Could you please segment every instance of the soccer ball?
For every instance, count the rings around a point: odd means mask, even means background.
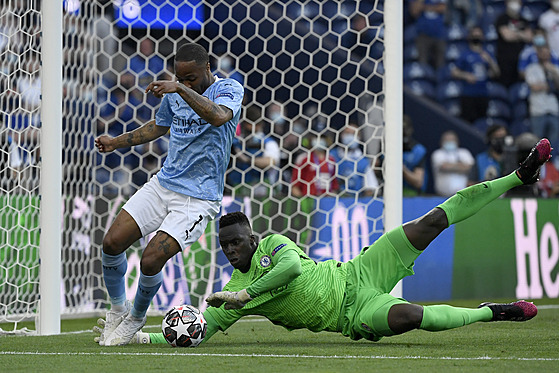
[[[207,328],[207,323],[202,314],[197,308],[189,305],[182,305],[173,307],[168,311],[163,319],[162,326],[162,330],[164,337],[168,343],[175,347],[196,347],[202,342],[206,334]]]

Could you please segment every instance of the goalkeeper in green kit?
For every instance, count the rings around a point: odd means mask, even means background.
[[[210,307],[203,313],[208,325],[205,342],[219,330],[224,331],[243,316],[260,315],[290,330],[304,328],[315,332],[324,331],[338,332],[355,340],[363,338],[378,342],[382,337],[400,334],[416,329],[439,331],[460,327],[477,322],[500,321],[527,321],[537,314],[537,307],[530,302],[520,301],[507,304],[485,303],[474,309],[439,305],[424,306],[413,304],[389,294],[398,281],[414,273],[412,269],[415,260],[444,229],[473,215],[483,207],[513,187],[537,182],[540,166],[550,159],[551,146],[547,139],[542,139],[534,147],[529,155],[516,171],[507,176],[475,185],[462,190],[423,216],[387,232],[371,245],[364,248],[357,257],[347,262],[331,260],[315,263],[298,246],[283,235],[273,234],[258,242],[252,231],[247,217],[239,211],[222,216],[220,220],[219,239],[222,250],[234,269],[230,280],[221,292],[214,293],[206,299]],[[161,333],[148,333],[138,332],[131,343],[167,343]]]

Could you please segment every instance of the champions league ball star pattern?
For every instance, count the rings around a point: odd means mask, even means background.
[[[203,341],[207,330],[207,323],[202,314],[198,309],[189,305],[176,306],[170,309],[165,316],[162,323],[162,331],[166,341],[174,347],[196,347]]]

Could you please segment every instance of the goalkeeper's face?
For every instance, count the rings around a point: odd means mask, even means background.
[[[252,257],[257,246],[256,239],[252,233],[250,227],[239,224],[234,224],[220,228],[219,233],[219,240],[223,252],[233,267],[244,273],[248,272],[250,268]]]
[[[174,65],[175,71],[175,77],[178,82],[193,90],[199,94],[203,94],[206,90],[213,82],[214,79],[210,69],[210,64],[204,65],[197,64],[195,61],[176,61]]]

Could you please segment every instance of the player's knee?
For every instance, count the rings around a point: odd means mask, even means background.
[[[140,261],[140,270],[144,275],[151,276],[155,275],[161,271],[165,263],[161,258],[154,254],[150,255],[145,252]]]
[[[109,232],[104,236],[103,241],[103,251],[105,254],[112,255],[117,255],[121,254],[124,250],[123,250],[119,241],[114,235]]]
[[[395,334],[399,334],[419,328],[421,324],[423,316],[423,307],[413,304],[396,304],[391,307],[388,316],[388,324],[390,328]]]

